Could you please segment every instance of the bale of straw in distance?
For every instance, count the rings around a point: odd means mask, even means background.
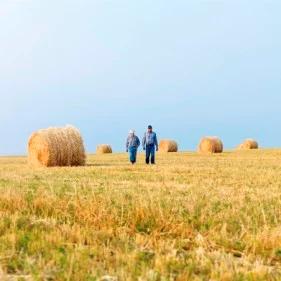
[[[198,151],[202,153],[222,153],[223,151],[223,144],[221,140],[217,137],[203,137],[200,142],[198,147]]]
[[[258,149],[259,147],[258,142],[252,139],[246,139],[243,143],[239,145],[238,149],[242,150],[253,149]]]
[[[96,154],[103,154],[112,153],[112,149],[110,145],[106,144],[100,144],[102,145],[98,145],[96,149]]]
[[[78,166],[85,165],[86,157],[84,145],[83,140],[80,133],[78,129],[72,126],[67,126],[62,128],[58,128],[52,127],[53,128],[42,129],[38,131],[33,133],[29,139],[28,144],[28,160],[31,165],[36,166],[45,166],[49,167],[54,166]]]
[[[159,152],[177,152],[178,150],[178,145],[176,141],[170,140],[161,140],[159,144]]]

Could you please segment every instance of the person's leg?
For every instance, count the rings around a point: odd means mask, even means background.
[[[129,149],[129,155],[130,161],[133,165],[134,158],[133,157],[133,150],[131,146]]]
[[[149,164],[150,152],[150,148],[147,144],[146,149],[146,164]]]
[[[135,159],[134,163],[138,162],[137,161],[137,149],[136,147],[135,152],[134,157],[135,155],[134,161]]]
[[[136,161],[136,148],[134,147],[132,147],[132,152],[131,150],[132,155],[131,156],[131,161],[133,165]]]
[[[151,148],[151,164],[155,164],[155,148],[153,145]]]

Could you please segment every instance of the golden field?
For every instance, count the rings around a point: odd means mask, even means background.
[[[58,168],[30,168],[25,157],[12,157],[0,158],[0,280],[147,280],[151,281],[190,280],[281,280],[281,150],[232,151],[214,155],[202,155],[195,153],[183,153],[157,154],[157,166],[145,166],[142,153],[136,166],[129,165],[127,154],[89,155],[86,167]]]

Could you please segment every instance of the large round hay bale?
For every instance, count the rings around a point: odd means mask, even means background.
[[[38,131],[33,133],[29,139],[28,144],[28,160],[31,165],[40,166],[45,166],[49,167],[54,166],[76,166],[85,165],[86,158],[84,145],[83,140],[78,129],[72,126],[68,126],[61,128],[52,128],[42,129]]]
[[[177,152],[178,150],[178,145],[176,141],[170,140],[161,140],[159,144],[159,152]]]
[[[106,144],[100,144],[102,145],[98,145],[96,149],[96,154],[103,154],[112,153],[112,149],[110,145]]]
[[[223,151],[223,144],[221,140],[217,137],[203,137],[200,142],[198,147],[198,151],[202,153],[222,153]]]
[[[246,139],[243,143],[238,146],[238,149],[242,150],[253,149],[258,149],[259,147],[258,142],[252,139]]]

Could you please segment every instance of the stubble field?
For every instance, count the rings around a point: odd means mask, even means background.
[[[206,156],[190,153],[157,154],[157,166],[145,166],[142,154],[136,166],[128,165],[127,154],[93,155],[88,156],[87,166],[67,168],[41,168],[33,169],[28,166],[24,157],[14,157],[0,158],[0,280],[147,280],[151,281],[190,280],[281,280],[281,150],[258,150],[260,151],[226,152],[222,154]]]

